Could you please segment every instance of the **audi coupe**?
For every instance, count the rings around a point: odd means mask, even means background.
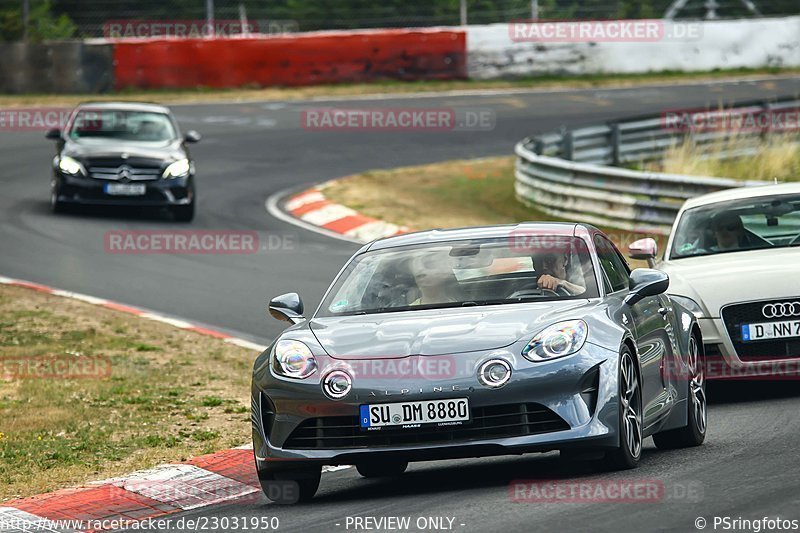
[[[747,187],[713,193],[688,200],[677,215],[662,262],[656,260],[657,252],[653,241],[639,241],[631,245],[631,257],[649,260],[651,265],[668,273],[671,279],[669,290],[670,298],[693,312],[700,325],[710,370],[708,377],[723,378],[753,377],[796,373],[800,359],[800,277],[797,272],[800,261],[800,183]]]
[[[47,133],[47,138],[56,141],[57,152],[53,162],[53,176],[51,182],[51,206],[54,212],[59,212],[71,205],[116,205],[166,207],[172,211],[176,220],[186,222],[193,220],[195,209],[194,163],[186,144],[200,141],[199,133],[190,130],[182,137],[177,123],[168,108],[154,104],[118,103],[87,103],[79,105],[71,114],[63,130],[54,128]]]
[[[391,237],[363,246],[343,267],[314,313],[305,319],[302,299],[294,292],[271,299],[268,310],[274,317],[292,323],[255,361],[252,382],[252,415],[255,462],[266,497],[283,504],[312,498],[318,489],[322,465],[354,465],[363,477],[399,476],[410,462],[558,450],[568,457],[599,460],[615,470],[636,467],[641,457],[643,440],[652,435],[658,448],[697,446],[705,440],[706,408],[702,334],[696,316],[664,294],[670,282],[665,272],[649,269],[631,270],[621,253],[602,231],[585,224],[527,223],[517,225],[428,231]]]

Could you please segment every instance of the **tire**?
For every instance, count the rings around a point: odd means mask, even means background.
[[[61,214],[67,212],[66,205],[58,200],[58,191],[54,187],[51,191],[51,195],[50,202],[51,211],[56,214]]]
[[[408,466],[408,461],[382,461],[380,462],[369,462],[358,464],[356,466],[357,470],[362,477],[369,478],[392,477],[403,475]]]
[[[310,501],[317,492],[321,478],[321,466],[288,470],[270,471],[258,471],[259,479],[262,490],[267,498],[277,504],[292,504]]]
[[[691,336],[689,344],[689,351],[687,359],[689,387],[689,396],[686,403],[687,413],[687,426],[654,434],[653,439],[656,446],[660,449],[671,449],[698,446],[704,442],[707,429],[707,402],[705,372],[705,362],[699,342],[695,335]]]
[[[181,222],[190,222],[193,220],[195,212],[195,203],[193,199],[192,202],[186,205],[176,206],[172,208],[173,215],[176,221]]]
[[[620,354],[618,374],[619,408],[618,430],[620,438],[619,446],[615,450],[606,451],[604,459],[604,466],[611,470],[624,470],[636,468],[641,457],[643,445],[642,395],[638,369],[630,350],[626,345]]]

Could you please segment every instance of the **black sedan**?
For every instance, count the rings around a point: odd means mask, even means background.
[[[364,477],[401,475],[409,462],[557,450],[568,455],[601,458],[613,469],[634,468],[641,458],[643,439],[651,435],[660,449],[702,444],[706,430],[706,404],[701,331],[693,314],[664,294],[670,282],[665,273],[648,269],[632,270],[605,234],[586,224],[532,224],[431,231],[388,238],[363,246],[343,268],[314,314],[306,320],[300,298],[294,292],[274,299],[269,306],[272,315],[292,323],[255,362],[252,385],[252,420],[256,467],[267,498],[284,503],[311,498],[317,490],[322,465],[354,464]]]
[[[56,212],[60,212],[68,205],[111,205],[167,207],[173,212],[176,220],[187,222],[193,220],[195,209],[194,164],[186,144],[198,142],[201,136],[192,130],[181,136],[178,126],[169,109],[159,105],[139,103],[86,103],[78,106],[71,114],[63,131],[56,129],[47,132],[47,138],[57,141],[57,153],[53,161],[53,178],[51,184],[51,207]]]

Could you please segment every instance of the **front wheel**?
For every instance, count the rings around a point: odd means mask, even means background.
[[[619,407],[619,425],[618,429],[620,443],[616,449],[606,452],[604,462],[607,467],[614,470],[622,470],[636,468],[641,457],[643,438],[642,398],[638,370],[629,347],[624,347],[621,353],[618,373]]]
[[[408,465],[408,461],[382,461],[380,462],[368,462],[357,464],[356,468],[360,475],[366,478],[389,477],[399,476],[404,473]]]
[[[689,385],[689,396],[686,403],[687,411],[687,425],[683,427],[658,433],[653,435],[654,442],[659,449],[672,449],[686,447],[699,446],[704,442],[707,428],[707,405],[705,371],[705,362],[700,347],[699,342],[693,334],[689,341],[689,350],[687,356],[687,361]]]
[[[172,208],[172,210],[175,220],[179,222],[190,222],[193,220],[195,212],[195,203],[193,199],[190,204],[184,205],[176,206]]]
[[[262,490],[267,498],[277,504],[292,504],[300,502],[306,502],[312,499],[317,491],[321,480],[321,466],[307,467],[288,470],[268,471],[259,471],[258,475]]]

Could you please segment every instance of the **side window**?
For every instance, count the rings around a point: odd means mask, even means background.
[[[610,285],[610,292],[615,292],[626,289],[628,286],[630,270],[627,264],[611,242],[599,235],[596,235],[594,240],[600,264],[605,276],[605,280],[607,291]]]

